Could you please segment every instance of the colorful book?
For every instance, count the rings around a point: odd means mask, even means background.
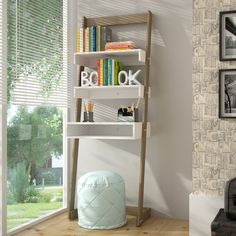
[[[112,41],[112,31],[110,28],[106,27],[96,26],[91,26],[93,27],[88,27],[85,29],[81,28],[77,33],[77,52],[86,52],[103,51],[105,50],[105,46],[107,42],[108,43]]]
[[[80,48],[79,52],[84,52],[85,51],[84,44],[84,28],[80,28]]]
[[[109,59],[108,62],[108,85],[111,86],[112,86],[112,72],[113,74],[112,63],[113,59]]]
[[[94,51],[93,50],[93,27],[90,27],[90,33],[89,37],[90,35],[89,39],[89,43],[90,47],[89,45],[90,49],[90,52]]]
[[[103,76],[104,80],[103,83],[104,86],[108,86],[108,59],[106,59],[108,58],[104,59],[104,78]]]
[[[118,85],[118,72],[119,74],[118,69],[118,62],[119,61],[115,60],[115,65],[114,78],[114,85]]]
[[[89,52],[90,50],[90,29],[88,26],[85,30],[85,52]]]
[[[96,33],[96,49],[97,51],[101,51],[101,26],[97,26]]]
[[[115,84],[115,81],[114,83],[115,79],[115,61],[117,60],[113,59],[112,62],[112,86],[116,85]]]
[[[118,80],[118,75],[119,73],[122,69],[122,65],[120,61],[116,60],[115,61],[115,65],[114,80],[114,85],[119,85]]]
[[[97,71],[98,75],[97,80],[98,78],[98,86],[100,86],[100,68],[101,70],[100,65],[100,58],[97,62]]]
[[[94,50],[96,53],[97,49],[97,27],[94,27]]]
[[[80,31],[78,31],[77,34],[77,52],[80,52]]]
[[[101,50],[104,51],[105,51],[105,45],[107,42],[111,42],[112,40],[112,30],[110,28],[106,27],[102,27],[101,30],[102,31],[101,34]]]
[[[122,63],[118,60],[108,58],[102,59],[103,58],[99,59],[98,59],[97,63],[98,79],[98,86],[112,86],[119,85],[118,82],[118,77],[119,73],[122,69]]]
[[[122,72],[122,64],[119,60],[118,63],[118,75],[121,70]],[[119,85],[118,82],[116,83]],[[118,79],[116,80],[118,81]]]
[[[104,86],[103,85],[104,81],[103,83],[104,79],[104,59],[99,59],[100,63],[100,86]]]
[[[132,41],[124,41],[122,42],[107,42],[105,45],[105,50],[126,50],[133,49],[137,48],[134,42]]]
[[[93,25],[90,29],[90,51],[92,52],[96,51],[96,27],[94,26]]]

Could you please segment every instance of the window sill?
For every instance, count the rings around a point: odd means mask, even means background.
[[[37,219],[31,221],[15,228],[7,232],[7,236],[9,236],[14,235],[31,227],[47,220],[58,215],[67,211],[67,208],[62,208],[58,210],[51,213],[46,214],[42,216]]]

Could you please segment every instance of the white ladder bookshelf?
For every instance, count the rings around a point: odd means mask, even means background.
[[[145,166],[146,152],[146,138],[150,136],[150,124],[147,120],[148,110],[148,100],[150,95],[149,80],[150,57],[151,49],[151,36],[152,14],[149,10],[147,13],[130,15],[92,18],[83,18],[83,28],[94,26],[111,26],[135,24],[146,24],[147,28],[147,35],[146,50],[137,49],[110,51],[85,52],[81,53],[75,53],[74,58],[75,64],[79,65],[78,76],[78,86],[74,87],[74,96],[77,100],[76,107],[76,122],[69,122],[67,126],[67,137],[74,140],[74,149],[73,147],[71,186],[69,208],[69,218],[72,220],[78,217],[77,209],[74,209],[75,199],[75,190],[77,174],[78,153],[79,139],[83,138],[90,139],[105,139],[128,140],[132,140],[141,139],[141,145],[140,171],[139,186],[138,207],[127,207],[127,213],[134,214],[136,217],[136,225],[139,226],[151,215],[151,209],[143,207],[144,187]],[[142,122],[80,122],[82,104],[82,99],[129,99],[140,98],[144,99],[143,114]],[[144,70],[144,85],[110,86],[81,87],[81,73],[84,69],[84,67],[96,68],[98,58],[107,58],[108,57],[118,59],[126,66],[143,66]]]

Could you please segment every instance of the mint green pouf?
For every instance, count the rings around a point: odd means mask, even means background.
[[[79,221],[78,223],[81,227],[89,229],[110,229],[117,228],[123,226],[126,222],[125,192],[125,186],[124,181],[121,176],[113,172],[107,171],[96,171],[94,172],[90,172],[84,175],[79,179],[77,191],[78,203],[78,211]]]

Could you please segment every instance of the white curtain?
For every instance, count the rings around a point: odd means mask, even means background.
[[[5,104],[7,95],[6,97],[7,92],[6,85],[6,77],[7,71],[6,67],[7,63],[7,14],[6,16],[7,9],[6,11],[7,5],[7,1],[5,0],[0,0],[0,104]]]
[[[8,11],[8,41],[9,45],[8,54],[8,78],[9,98],[12,104],[39,105],[49,105],[61,107],[68,107],[68,101],[69,76],[68,69],[68,46],[67,39],[68,35],[67,12],[67,0],[8,0],[9,4]]]

